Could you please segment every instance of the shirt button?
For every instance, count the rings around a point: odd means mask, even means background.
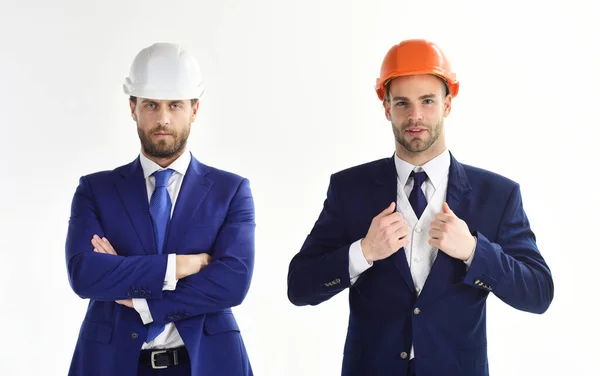
[[[408,356],[409,355],[405,352],[402,352],[400,355],[400,356],[402,359],[406,359]]]
[[[422,258],[420,257],[416,257],[413,259],[415,263],[420,263],[422,260]]]
[[[137,339],[138,337],[138,333],[135,332],[131,332],[131,338],[133,339]]]
[[[415,289],[418,295],[421,291],[421,289],[417,287]]]
[[[415,230],[417,233],[421,233],[422,229],[420,227],[416,227]]]
[[[413,312],[414,312],[415,316],[416,315],[420,314],[421,311],[420,310],[418,307],[416,307]]]

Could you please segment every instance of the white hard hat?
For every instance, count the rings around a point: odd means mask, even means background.
[[[156,43],[141,50],[135,58],[131,66],[129,75],[126,79],[123,88],[125,93],[135,97],[162,100],[183,100],[200,98],[205,90],[203,77],[196,59],[189,53],[176,44],[170,43]]]

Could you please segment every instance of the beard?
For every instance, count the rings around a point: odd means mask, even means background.
[[[138,127],[138,135],[140,139],[142,148],[146,155],[157,158],[169,158],[180,153],[185,149],[190,131],[189,127],[180,134],[173,129],[169,129],[165,127],[157,127],[145,133]],[[158,132],[163,132],[171,134],[171,138],[157,140],[153,142],[152,135]]]
[[[443,128],[443,119],[433,127],[428,126],[420,122],[409,121],[399,125],[399,126],[392,121],[392,126],[396,142],[402,146],[408,151],[412,153],[420,153],[425,151],[431,147],[436,142],[440,136]],[[406,132],[409,128],[417,126],[426,130],[423,135],[415,137],[416,136],[411,136]]]

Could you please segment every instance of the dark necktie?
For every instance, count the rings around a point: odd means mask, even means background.
[[[409,197],[409,201],[417,217],[419,219],[427,205],[427,200],[421,188],[421,186],[427,178],[427,174],[424,172],[416,172],[412,171],[409,177],[413,177],[413,187]]]
[[[169,179],[175,170],[167,169],[161,171],[157,171],[153,174],[155,178],[155,188],[150,201],[150,214],[152,221],[156,246],[159,254],[163,252],[164,243],[170,218],[172,204],[170,198],[167,188]],[[164,330],[164,326],[151,323],[148,328],[148,333],[146,342],[152,341]]]

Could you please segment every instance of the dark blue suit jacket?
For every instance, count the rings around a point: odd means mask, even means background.
[[[384,159],[351,168],[332,175],[323,210],[298,254],[291,260],[288,277],[288,297],[294,305],[318,305],[349,287],[350,314],[342,370],[343,376],[392,375],[406,375],[408,359],[400,356],[402,352],[409,353],[414,342],[416,371],[417,376],[488,376],[486,325],[486,299],[491,292],[515,309],[540,314],[547,310],[553,298],[554,290],[551,272],[537,248],[535,238],[523,208],[519,185],[511,180],[488,171],[461,164],[451,155],[447,196],[447,203],[457,216],[465,221],[477,239],[475,255],[468,272],[465,263],[439,252],[420,295],[416,294],[404,249],[386,259],[377,261],[351,287],[349,276],[349,245],[366,235],[372,219],[397,198],[396,170],[393,158]]]
[[[164,324],[174,322],[190,354],[193,375],[252,375],[251,368],[237,323],[230,308],[241,304],[249,289],[254,265],[254,244],[255,220],[253,199],[247,179],[202,164],[192,157],[177,199],[165,245],[165,254],[157,254],[149,211],[146,186],[139,160],[111,171],[95,173],[81,178],[73,199],[66,243],[66,260],[70,284],[77,295],[90,301],[74,352],[69,375],[100,376],[136,375],[139,354],[148,331],[135,309],[116,304],[115,299],[146,298],[155,323]],[[162,291],[165,277],[168,253],[195,254],[204,252],[212,254],[212,262],[199,273],[179,280],[175,291]],[[94,234],[107,237],[119,256],[94,253],[90,240]]]

